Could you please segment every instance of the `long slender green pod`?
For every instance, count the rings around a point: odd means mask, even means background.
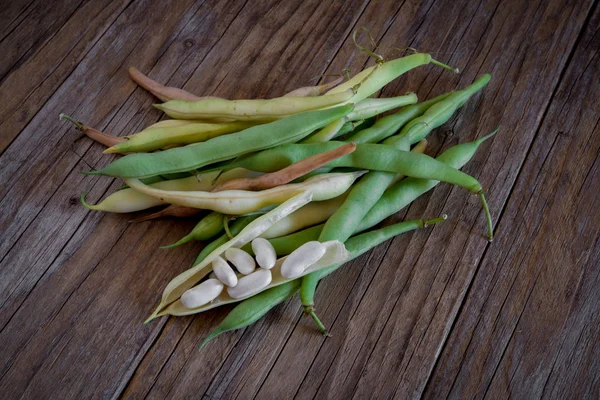
[[[357,103],[359,101],[371,96],[390,82],[406,72],[417,67],[431,63],[449,69],[453,69],[440,63],[432,58],[430,54],[423,53],[414,54],[384,62],[368,68],[362,71],[353,78],[329,91],[327,94],[334,94],[343,92],[355,86],[359,85],[356,92],[349,102]]]
[[[344,141],[360,143],[376,143],[390,136],[395,133],[406,124],[413,119],[420,116],[431,106],[447,98],[452,93],[446,93],[432,99],[416,104],[410,105],[393,114],[391,114],[380,119],[371,127],[358,132],[346,138]]]
[[[384,143],[392,145],[400,141],[406,141],[410,144],[414,144],[426,137],[429,132],[445,123],[469,98],[486,86],[491,78],[490,74],[484,74],[478,78],[470,85],[463,89],[454,92],[444,100],[432,105],[424,114],[405,125],[403,129],[396,135],[387,139]]]
[[[474,178],[467,175],[426,155],[407,151],[399,150],[387,145],[379,144],[357,144],[355,151],[326,164],[326,167],[349,167],[367,170],[373,170],[397,173],[412,177],[437,180],[458,185],[467,189],[474,193],[479,193],[481,186]],[[280,169],[309,156],[334,149],[346,143],[344,142],[330,141],[325,143],[307,144],[288,144],[275,149],[271,149],[254,154],[232,163],[226,168],[242,167],[261,172],[268,172]]]
[[[386,218],[404,208],[421,195],[435,187],[440,182],[436,180],[412,178],[406,178],[386,190],[379,200],[369,211],[365,216],[357,228],[356,233],[370,228]],[[488,135],[472,142],[457,145],[450,148],[436,158],[439,161],[447,165],[458,169],[463,167],[474,155],[479,146],[485,141],[497,133],[497,129]]]
[[[340,107],[297,114],[290,117],[266,124],[249,128],[239,132],[213,138],[207,141],[186,146],[153,153],[131,154],[114,161],[101,170],[87,173],[94,175],[105,175],[126,178],[144,178],[157,175],[195,170],[210,164],[235,158],[245,154],[297,141],[305,137],[315,130],[345,116],[354,109],[352,105],[345,105]]]

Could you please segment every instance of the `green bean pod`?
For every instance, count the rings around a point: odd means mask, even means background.
[[[398,173],[411,177],[427,179],[433,179],[461,186],[474,193],[479,193],[482,187],[476,179],[466,174],[440,162],[426,155],[407,151],[399,150],[387,145],[377,144],[358,144],[354,152],[339,158],[327,164],[326,167],[349,167],[367,170],[373,170]],[[293,163],[318,153],[331,150],[340,146],[345,142],[330,141],[325,143],[309,144],[290,144],[254,154],[232,163],[227,168],[240,167],[262,172],[269,172],[283,168]]]
[[[296,279],[291,281],[264,291],[243,301],[234,307],[218,326],[206,338],[200,346],[201,350],[207,343],[219,335],[225,332],[244,328],[254,323],[264,316],[266,313],[279,304],[292,297],[298,290],[300,286],[300,279]]]
[[[354,89],[350,88],[345,91],[330,95],[310,97],[284,97],[262,100],[257,99],[247,100],[207,99],[196,101],[172,100],[162,104],[155,104],[154,107],[164,112],[172,118],[189,120],[200,119],[212,119],[229,118],[240,121],[262,121],[283,118],[298,113],[330,107],[348,102],[354,95]]]
[[[472,84],[463,89],[454,92],[444,100],[437,103],[432,106],[421,116],[414,119],[409,123],[395,136],[389,138],[383,143],[393,145],[401,141],[406,141],[411,145],[416,143],[427,136],[432,130],[446,122],[469,98],[486,86],[491,78],[490,74],[484,74],[473,82]]]
[[[133,135],[127,137],[127,141],[112,146],[103,151],[106,153],[117,153],[148,152],[164,148],[171,145],[183,145],[206,141],[215,137],[243,130],[255,125],[257,123],[241,122],[236,121],[232,122],[210,123],[193,121],[173,120],[163,122],[176,122],[179,124],[173,124],[156,126],[157,124],[151,126]]]
[[[403,96],[387,98],[367,98],[357,103],[354,110],[345,117],[346,119],[351,121],[365,119],[373,117],[390,110],[409,105],[414,104],[418,101],[418,99],[415,93],[409,93]]]
[[[178,241],[170,245],[162,246],[160,247],[165,249],[172,248],[189,242],[194,240],[199,241],[210,239],[223,231],[225,214],[215,212],[211,212],[199,221],[189,234]]]
[[[329,91],[327,94],[334,94],[342,92],[352,87],[358,86],[356,93],[349,101],[355,103],[366,98],[371,96],[390,82],[406,72],[419,66],[431,63],[448,68],[450,68],[432,59],[431,55],[424,53],[417,53],[408,56],[384,62],[368,68],[362,71],[353,78]]]
[[[348,142],[365,143],[376,143],[390,136],[395,133],[407,123],[413,119],[423,114],[429,108],[433,105],[447,98],[451,93],[446,93],[421,103],[410,105],[393,114],[391,114],[380,119],[371,127],[360,131],[352,135],[344,140]]]
[[[412,178],[406,178],[386,190],[379,200],[369,211],[365,216],[357,228],[356,232],[363,231],[372,227],[391,215],[404,208],[421,195],[435,187],[440,182],[436,180]],[[449,166],[457,169],[463,167],[474,155],[479,146],[485,141],[497,133],[497,129],[488,135],[472,142],[457,145],[450,148],[436,158],[439,161]]]
[[[235,158],[245,154],[297,141],[307,136],[313,131],[347,115],[353,108],[352,104],[333,108],[297,114],[290,117],[266,124],[249,128],[239,132],[217,137],[204,142],[153,153],[145,153],[128,155],[114,161],[101,170],[87,173],[93,175],[105,175],[126,178],[145,178],[158,175],[195,170],[210,164]]]

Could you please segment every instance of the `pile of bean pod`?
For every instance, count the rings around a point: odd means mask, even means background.
[[[82,194],[82,204],[92,210],[120,213],[128,213],[164,207],[137,220],[145,220],[167,216],[190,218],[203,215],[191,232],[176,243],[163,247],[172,248],[193,241],[208,241],[191,268],[173,278],[164,289],[159,304],[146,322],[161,316],[195,314],[229,303],[238,303],[203,344],[223,332],[247,326],[299,291],[304,310],[326,335],[327,330],[316,314],[314,296],[318,282],[343,264],[396,235],[445,221],[446,217],[407,221],[374,230],[375,225],[403,208],[441,182],[457,185],[479,196],[487,218],[489,241],[492,237],[492,222],[481,185],[475,178],[459,171],[473,156],[480,144],[494,133],[470,143],[456,144],[434,159],[425,154],[427,135],[452,117],[460,107],[488,83],[490,75],[482,75],[469,86],[420,103],[414,93],[388,98],[371,97],[388,83],[415,68],[429,64],[458,72],[423,53],[417,53],[388,61],[378,58],[377,63],[343,82],[341,78],[323,85],[296,89],[282,97],[270,99],[231,100],[214,97],[199,97],[181,89],[163,86],[131,67],[129,72],[132,79],[164,102],[154,106],[170,117],[128,137],[108,135],[61,114],[92,139],[108,147],[104,152],[124,154],[105,167],[87,174],[122,178],[126,185],[95,205],[87,204]],[[395,109],[394,114],[379,115]]]

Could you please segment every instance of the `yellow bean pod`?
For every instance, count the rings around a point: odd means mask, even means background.
[[[219,171],[208,172],[197,176],[192,176],[184,178],[154,183],[148,186],[156,189],[174,191],[209,191],[218,185],[232,179],[243,178],[251,178],[260,175],[259,173],[242,168],[236,168],[219,175]],[[111,194],[98,204],[94,205],[86,203],[82,196],[82,202],[85,207],[92,210],[119,213],[127,213],[139,211],[154,207],[168,203],[157,198],[130,188],[126,188]]]
[[[133,135],[127,137],[127,141],[115,145],[105,150],[104,153],[116,153],[147,152],[157,150],[172,145],[182,145],[195,143],[205,141],[218,136],[243,130],[257,124],[256,123],[235,121],[236,122],[209,123],[204,122],[181,120],[166,120],[153,125]]]
[[[173,191],[157,189],[147,185],[136,179],[125,179],[126,183],[133,189],[157,198],[161,201],[188,207],[211,210],[231,215],[240,215],[250,213],[266,207],[282,203],[303,192],[311,192],[315,201],[327,200],[338,196],[345,192],[357,178],[363,175],[365,171],[360,172],[323,174],[312,177],[301,183],[283,185],[270,189],[256,192],[241,190],[228,190],[217,192],[191,191],[187,192],[179,191]]]
[[[352,98],[354,94],[353,88],[333,95],[327,95],[311,97],[285,97],[263,100],[242,100],[208,99],[193,102],[181,100],[174,100],[161,104],[154,104],[157,109],[161,110],[171,117],[178,119],[201,119],[205,120],[217,118],[230,118],[239,121],[266,121],[278,119],[297,113],[331,107],[346,102]]]

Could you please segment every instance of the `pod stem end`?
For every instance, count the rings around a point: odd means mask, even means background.
[[[318,328],[325,337],[331,337],[331,336],[328,331],[324,324],[321,322],[312,306],[305,306],[305,313],[313,319]]]
[[[423,226],[424,228],[444,221],[447,220],[448,216],[445,214],[442,215],[442,216],[435,218],[423,221]]]
[[[454,68],[448,65],[438,61],[434,59],[431,59],[431,63],[435,65],[454,72],[457,73],[461,72],[460,71],[458,68]]]
[[[82,123],[63,113],[62,112],[59,116],[59,119],[63,120],[63,119],[68,121],[74,124],[78,130],[83,131],[87,129],[87,126],[86,126]]]

